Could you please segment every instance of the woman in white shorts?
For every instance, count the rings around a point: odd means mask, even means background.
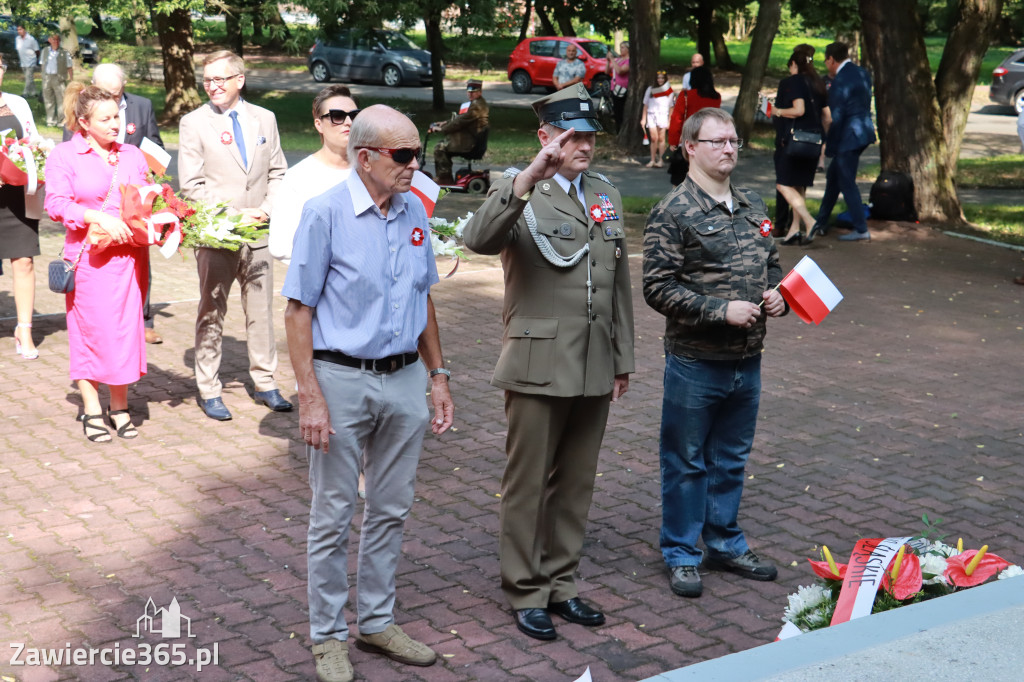
[[[641,126],[646,128],[649,136],[651,159],[645,167],[663,167],[662,159],[666,149],[666,132],[669,125],[669,117],[672,99],[672,90],[665,71],[657,71],[656,85],[648,87],[645,92],[643,100],[643,111],[641,121]]]

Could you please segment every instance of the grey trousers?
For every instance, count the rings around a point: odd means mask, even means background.
[[[35,76],[36,66],[29,67],[22,67],[24,79],[23,96],[27,98],[36,96]]]
[[[65,86],[65,82],[56,74],[50,74],[42,73],[42,91],[44,102],[44,106],[46,121],[47,125],[54,125],[62,124],[63,116],[62,108]]]
[[[384,631],[392,622],[395,599],[395,574],[400,554],[404,524],[412,504],[416,471],[429,416],[426,403],[427,373],[421,361],[389,374],[378,374],[314,359],[314,371],[329,410],[331,424],[336,433],[330,436],[328,453],[307,447],[312,498],[307,544],[310,633],[313,643],[321,643],[329,639],[347,640],[349,631],[344,614],[349,588],[347,550],[351,523],[356,510],[360,460],[364,462],[366,491],[356,572],[356,609],[358,630],[365,635]]]
[[[222,384],[219,375],[222,353],[223,324],[232,283],[237,280],[241,287],[241,301],[246,320],[246,336],[250,375],[254,383],[254,390],[262,392],[278,388],[273,376],[278,363],[273,327],[273,276],[272,261],[267,247],[253,248],[243,244],[237,252],[224,249],[198,248],[195,253],[199,277],[200,293],[195,336],[195,374],[200,397],[205,400],[221,396]]]

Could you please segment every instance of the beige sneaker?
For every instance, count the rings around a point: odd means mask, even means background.
[[[356,646],[363,651],[382,654],[392,659],[405,664],[420,666],[431,666],[436,660],[436,653],[424,644],[412,639],[402,631],[400,627],[392,623],[384,632],[370,634],[360,634],[356,639]]]
[[[348,656],[348,643],[334,639],[330,639],[323,643],[313,645],[312,650],[315,660],[317,679],[321,682],[351,682],[354,678],[354,671]]]

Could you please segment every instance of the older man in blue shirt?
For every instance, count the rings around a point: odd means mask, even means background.
[[[427,423],[437,435],[451,427],[454,413],[430,289],[438,280],[424,208],[409,192],[419,150],[418,131],[409,119],[390,107],[378,104],[362,112],[352,124],[347,151],[353,172],[346,181],[305,204],[293,245],[292,259],[282,292],[289,300],[285,316],[289,350],[299,387],[300,430],[309,452],[312,503],[308,535],[308,590],[311,632],[318,679],[327,682],[345,682],[354,678],[348,655],[348,628],[343,612],[348,597],[347,540],[356,504],[360,459],[364,459],[366,493],[357,572],[357,647],[412,665],[432,665],[437,655],[425,645],[410,638],[394,623],[395,579],[404,522],[411,507],[417,464]],[[434,415],[432,421],[423,397],[428,387],[428,371]]]

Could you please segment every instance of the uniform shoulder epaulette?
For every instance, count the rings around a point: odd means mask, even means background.
[[[585,173],[597,178],[598,179],[612,187],[615,188],[615,185],[604,175],[599,172],[588,169],[589,170],[584,171]]]

